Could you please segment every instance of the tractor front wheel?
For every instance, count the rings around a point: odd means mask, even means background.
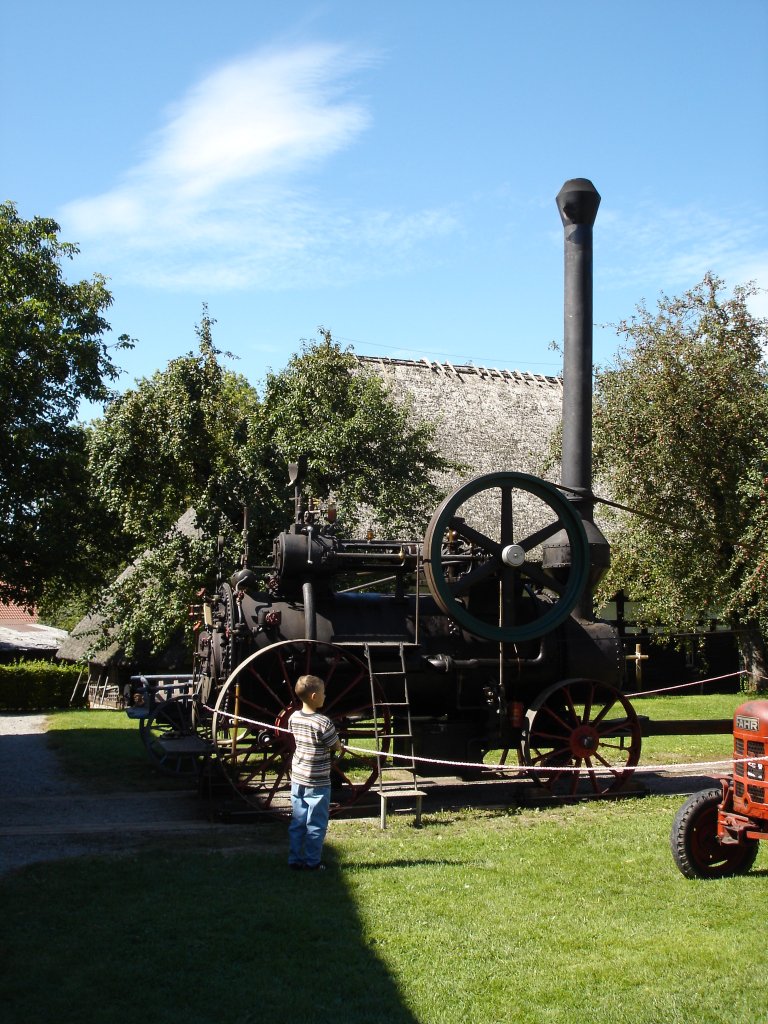
[[[718,820],[718,809],[722,801],[722,789],[718,787],[692,794],[675,815],[670,838],[673,859],[681,872],[686,878],[711,878],[726,877],[746,873],[753,865],[758,852],[758,840],[744,839],[735,844],[724,844],[719,841],[717,832]]]

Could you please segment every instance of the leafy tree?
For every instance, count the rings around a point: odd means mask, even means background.
[[[259,418],[258,392],[242,377],[222,367],[212,340],[213,321],[204,306],[202,321],[196,330],[200,350],[172,360],[166,368],[141,381],[111,402],[103,419],[95,424],[89,442],[91,468],[97,489],[106,507],[121,519],[123,529],[142,547],[156,542],[186,509],[193,505],[204,518],[212,509],[240,515],[239,503],[231,497],[238,492],[241,481],[232,480],[240,467],[238,455],[248,438],[248,424]]]
[[[324,497],[333,492],[348,529],[356,527],[361,505],[378,523],[421,531],[439,495],[430,475],[450,467],[432,448],[432,430],[389,397],[380,379],[361,373],[354,357],[340,349],[324,329],[319,342],[307,343],[282,372],[268,374],[262,396],[241,376],[222,367],[211,338],[213,322],[205,311],[198,333],[199,352],[186,355],[115,400],[93,430],[90,447],[92,471],[100,497],[136,541],[134,565],[106,595],[106,624],[130,654],[145,640],[158,651],[181,626],[196,592],[210,579],[214,536],[223,536],[232,562],[241,545],[244,506],[248,509],[251,562],[268,557],[274,536],[292,520],[291,494],[288,489],[288,463],[306,454],[308,462],[307,484],[315,496]],[[174,522],[190,506],[195,508],[198,534],[173,529]]]
[[[363,370],[349,351],[342,350],[333,340],[329,331],[320,327],[320,341],[304,345],[302,352],[294,356],[282,372],[267,375],[263,403],[267,464],[277,468],[283,482],[286,463],[306,454],[308,463],[307,484],[314,494],[324,497],[333,492],[348,528],[356,529],[367,514],[385,530],[421,534],[440,496],[434,476],[453,467],[434,450],[434,427],[416,416],[412,405],[395,403],[380,378]]]
[[[0,203],[0,598],[34,605],[47,587],[90,585],[97,571],[88,542],[100,536],[106,542],[108,524],[87,497],[87,463],[85,431],[75,420],[82,399],[100,403],[111,396],[107,383],[119,375],[104,337],[111,329],[102,314],[113,301],[101,274],[72,284],[65,282],[62,263],[75,257],[77,246],[58,239],[59,225],[49,218],[36,217],[28,221],[20,217],[13,202]],[[132,342],[123,334],[113,348],[128,347]]]
[[[690,628],[704,617],[717,615],[741,631],[742,648],[757,678],[765,673],[762,637],[768,625],[768,596],[762,584],[768,560],[768,374],[764,360],[768,322],[749,313],[748,301],[757,291],[754,285],[735,287],[732,298],[722,298],[723,281],[708,274],[700,284],[676,299],[662,296],[654,313],[641,303],[635,316],[617,326],[627,341],[612,365],[596,374],[594,413],[595,468],[603,486],[616,501],[638,510],[638,515],[615,510],[609,514],[614,563],[601,588],[604,597],[622,588],[640,602],[649,621],[659,620],[678,630]]]
[[[163,648],[186,622],[188,608],[210,571],[213,537],[223,532],[232,547],[243,504],[251,504],[260,482],[259,467],[246,465],[252,446],[249,442],[251,426],[259,420],[259,395],[244,377],[224,368],[212,340],[213,321],[204,305],[201,323],[197,328],[199,349],[176,359],[111,402],[103,419],[93,424],[89,439],[90,467],[96,493],[134,544],[132,566],[100,596],[104,625],[129,653]],[[177,521],[191,508],[196,512],[184,530],[177,528]]]

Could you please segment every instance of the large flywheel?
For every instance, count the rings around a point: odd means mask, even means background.
[[[379,774],[379,755],[389,750],[391,730],[388,707],[375,679],[372,687],[368,669],[355,655],[337,645],[309,640],[279,642],[251,655],[238,666],[220,690],[213,713],[212,730],[218,762],[237,795],[254,808],[280,816],[290,814],[290,769],[294,743],[287,726],[291,716],[301,705],[293,690],[298,677],[305,674],[319,675],[326,683],[326,700],[322,712],[333,721],[344,744],[358,749],[334,758],[332,765],[332,814],[353,803],[372,786]]]
[[[431,593],[442,610],[473,635],[503,642],[522,642],[548,633],[567,618],[586,586],[589,574],[589,545],[579,511],[554,485],[526,473],[501,472],[475,477],[449,495],[437,509],[427,529],[424,544],[424,571]],[[564,529],[571,550],[570,567],[556,576],[542,569],[542,545]]]

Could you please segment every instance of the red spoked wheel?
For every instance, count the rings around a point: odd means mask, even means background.
[[[389,710],[375,679],[372,685],[367,667],[355,655],[333,644],[304,640],[280,642],[253,654],[236,668],[219,692],[212,718],[212,731],[219,764],[237,795],[253,808],[280,816],[290,815],[290,766],[294,746],[292,736],[286,731],[291,714],[301,706],[293,688],[300,675],[313,674],[325,680],[326,700],[322,710],[334,723],[343,743],[357,749],[335,757],[332,763],[331,813],[337,813],[355,802],[372,787],[379,774],[379,755],[388,752],[391,732]]]
[[[758,852],[758,839],[743,839],[737,843],[722,844],[718,837],[718,810],[723,798],[722,787],[717,787],[692,794],[676,814],[671,831],[670,842],[674,861],[683,875],[688,878],[711,878],[726,877],[746,873],[753,865]]]
[[[521,763],[531,768],[530,776],[557,796],[600,795],[619,790],[631,776],[639,760],[641,744],[641,728],[634,710],[625,695],[611,685],[588,679],[573,679],[560,682],[545,690],[531,705],[519,755]]]

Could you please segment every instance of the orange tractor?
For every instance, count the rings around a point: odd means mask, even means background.
[[[720,785],[691,795],[675,816],[670,839],[673,857],[681,873],[689,878],[716,878],[746,873],[753,866],[758,850],[758,841],[768,839],[768,701],[755,700],[742,704],[734,713],[734,762],[732,775],[720,779]]]

